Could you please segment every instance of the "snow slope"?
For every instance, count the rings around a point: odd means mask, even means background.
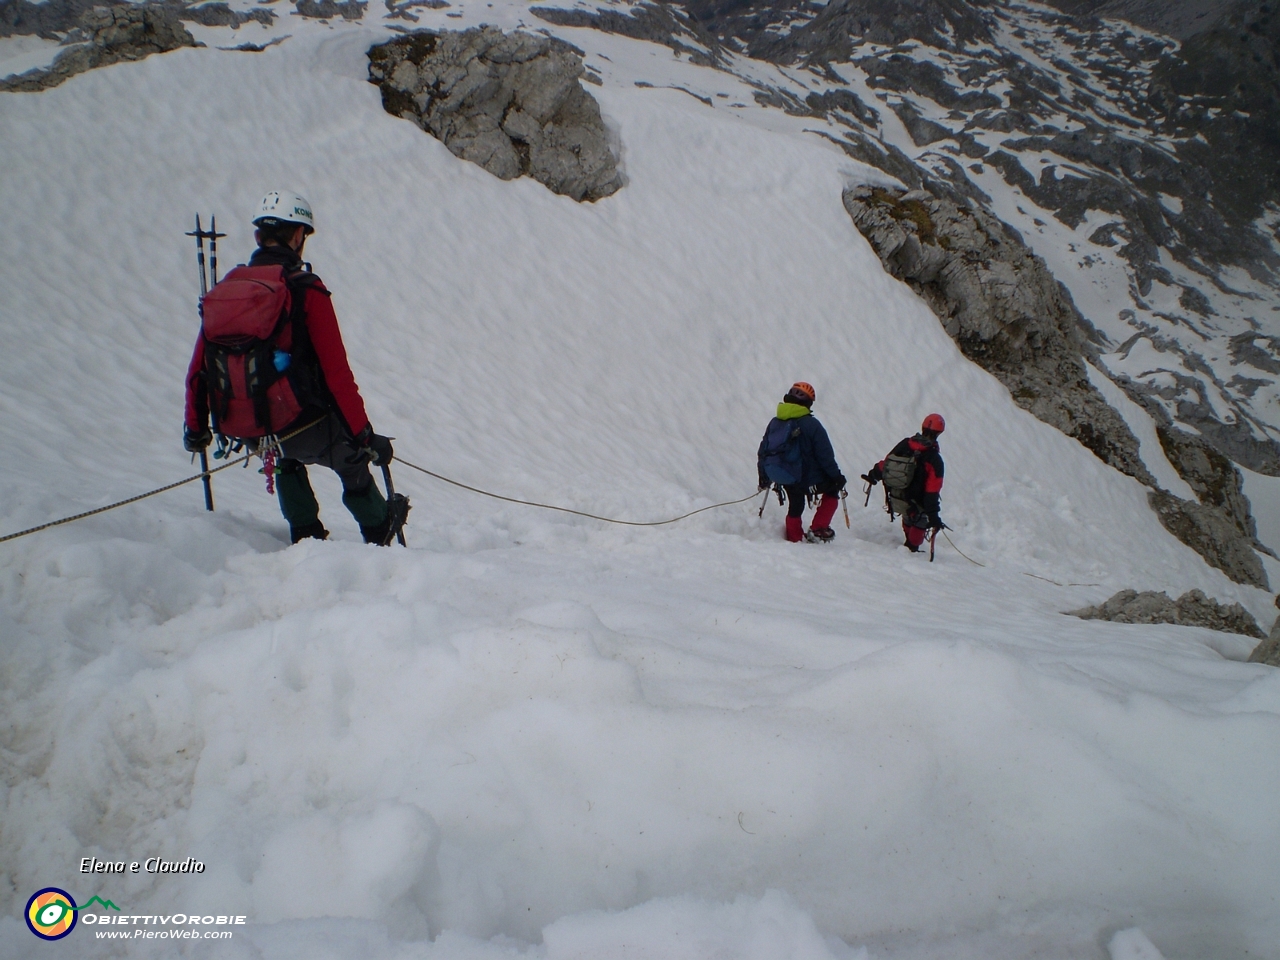
[[[781,510],[744,503],[658,529],[626,528],[489,501],[398,467],[396,484],[415,499],[407,551],[363,547],[328,475],[313,474],[334,540],[288,548],[279,512],[252,470],[218,474],[216,514],[204,514],[196,486],[0,547],[4,777],[0,861],[9,908],[0,923],[3,956],[460,957],[970,957],[1100,956],[1115,932],[1137,927],[1168,957],[1276,957],[1280,672],[1242,662],[1253,641],[1190,628],[1111,625],[1060,616],[1124,588],[1204,591],[1245,605],[1269,627],[1271,597],[1228,581],[1160,528],[1139,486],[1017,408],[996,381],[964,361],[927,308],[886,275],[839,205],[845,183],[876,178],[775,110],[707,106],[671,85],[751,105],[750,88],[644,43],[565,28],[606,80],[594,93],[621,140],[629,185],[596,205],[578,205],[527,179],[504,184],[383,110],[363,58],[380,25],[295,22],[199,33],[210,46],[98,70],[45,93],[0,98],[0,451],[0,530],[16,530],[168,483],[192,470],[178,443],[182,378],[195,330],[191,214],[218,213],[224,268],[249,253],[247,213],[264,189],[287,184],[313,200],[319,229],[306,253],[329,285],[374,423],[408,460],[490,490],[633,520],[660,519],[752,491],[757,439],[787,384],[810,380],[844,472],[855,477],[934,409],[946,414],[944,515],[972,565],[943,543],[935,563],[905,554],[885,516],[850,499],[854,525],[827,548],[781,543]],[[49,884],[146,914],[186,909],[249,915],[230,942],[102,941],[88,923],[58,944],[38,943],[19,919],[28,895]],[[81,876],[79,858],[138,859],[202,859],[202,876]],[[521,4],[418,12],[424,25],[517,24]],[[290,40],[257,55],[215,49],[288,33]]]

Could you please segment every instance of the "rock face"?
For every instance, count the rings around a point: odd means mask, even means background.
[[[43,0],[39,3],[28,0],[0,0],[0,37],[19,35],[36,35],[49,40],[61,40],[61,35],[75,26],[83,15],[96,6],[110,6],[122,3],[127,0]]]
[[[981,209],[936,197],[922,190],[905,193],[860,187],[845,191],[842,201],[858,229],[870,242],[888,273],[906,282],[932,308],[965,355],[1002,381],[1020,406],[1085,445],[1102,460],[1150,487],[1156,483],[1138,455],[1138,439],[1089,381],[1083,358],[1097,351],[1090,343],[1095,334],[1046,267],[1009,228]]]
[[[358,20],[362,19],[369,3],[358,0],[349,0],[339,3],[334,0],[298,0],[295,7],[297,14],[304,17],[316,19],[334,19],[340,17],[347,20]]]
[[[642,3],[631,7],[626,13],[599,8],[591,10],[533,6],[528,9],[531,14],[546,22],[561,26],[586,27],[665,45],[677,52],[688,56],[692,63],[714,67],[720,63],[722,55],[718,41],[699,26],[698,18],[669,3]]]
[[[1249,662],[1262,663],[1280,668],[1280,618],[1278,616],[1271,629],[1269,636],[1256,647],[1248,658]],[[1277,598],[1277,606],[1280,607],[1280,598]]]
[[[1239,604],[1221,605],[1216,601],[1206,597],[1200,590],[1191,590],[1173,601],[1164,592],[1122,590],[1101,605],[1067,612],[1083,619],[1100,619],[1125,623],[1168,623],[1206,628],[1260,638],[1263,634],[1254,618]]]
[[[966,356],[1000,380],[1022,408],[1085,445],[1101,460],[1153,489],[1148,501],[1167,530],[1237,582],[1268,588],[1265,569],[1255,551],[1255,527],[1239,473],[1228,459],[1199,438],[1164,423],[1158,431],[1168,459],[1196,492],[1199,502],[1184,501],[1161,489],[1139,456],[1139,445],[1126,423],[1089,381],[1084,361],[1097,356],[1096,332],[1078,313],[1069,295],[1015,232],[978,205],[935,196],[923,189],[905,192],[859,187],[844,192],[843,203],[859,231],[868,239],[887,272],[908,284],[932,309]],[[1163,408],[1155,408],[1152,415],[1164,416]]]
[[[91,8],[81,19],[77,36],[69,36],[69,40],[84,39],[60,53],[51,66],[0,80],[0,91],[33,92],[56,86],[78,73],[116,62],[136,60],[185,46],[197,46],[196,41],[181,23],[174,9],[161,3]]]
[[[527,174],[560,194],[591,202],[616,192],[624,183],[597,103],[578,82],[585,72],[580,55],[564,41],[520,32],[505,34],[494,26],[457,32],[417,31],[369,49],[370,80],[380,86],[386,111],[413,121],[443,142],[456,156],[475,162],[504,181]]]

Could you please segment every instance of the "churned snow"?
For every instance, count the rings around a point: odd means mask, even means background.
[[[885,274],[839,203],[844,183],[874,176],[775,110],[709,108],[676,89],[699,71],[664,48],[580,30],[559,30],[613,72],[595,93],[622,146],[628,186],[595,205],[578,205],[527,179],[504,184],[382,108],[364,73],[373,25],[286,23],[291,39],[258,55],[195,48],[92,72],[45,93],[0,98],[0,412],[0,530],[10,532],[149,490],[193,471],[179,444],[183,377],[196,328],[192,215],[218,213],[223,271],[250,251],[249,212],[264,190],[287,185],[313,200],[319,228],[306,253],[329,285],[372,420],[405,459],[488,490],[632,520],[656,520],[752,492],[758,438],[789,383],[810,380],[844,472],[855,478],[934,410],[946,415],[944,517],[952,528],[932,564],[899,548],[900,531],[854,493],[832,546],[784,544],[780,507],[751,502],[654,529],[621,527],[480,498],[396,465],[396,484],[414,500],[406,550],[362,546],[330,474],[312,471],[333,540],[287,547],[284,525],[255,471],[233,468],[214,478],[217,513],[205,513],[198,485],[0,546],[4,757],[0,953],[7,957],[718,958],[1104,957],[1278,957],[1280,671],[1243,662],[1255,641],[1186,627],[1106,624],[1061,615],[1128,587],[1237,599],[1270,627],[1271,596],[1230,582],[1160,528],[1140,486],[1016,407],[1000,384],[964,360],[925,305]],[[247,914],[249,923],[218,944],[98,941],[87,923],[55,945],[36,941],[19,918],[28,895],[48,884],[112,900],[130,915],[185,911]],[[201,859],[203,875],[81,876],[79,858],[130,859]],[[525,8],[501,3],[454,18],[420,9],[424,25],[516,24]],[[744,83],[703,70],[700,87],[753,104]]]

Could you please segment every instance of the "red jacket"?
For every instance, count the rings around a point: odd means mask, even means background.
[[[317,277],[305,290],[304,322],[321,376],[326,407],[338,415],[353,437],[369,424],[363,401],[350,368],[338,323],[328,291]],[[196,342],[186,380],[185,424],[193,433],[203,430],[209,423],[209,403],[205,378],[204,338],[202,333]],[[284,262],[286,258],[279,253],[285,248],[258,248],[249,264],[255,266]],[[292,336],[287,329],[280,342],[283,349],[292,345],[283,338]],[[301,264],[296,256],[286,264],[286,268]]]

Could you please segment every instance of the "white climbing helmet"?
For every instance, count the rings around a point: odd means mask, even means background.
[[[315,231],[313,216],[310,203],[303,197],[289,191],[280,190],[267,193],[262,200],[257,215],[252,221],[255,226],[274,226],[290,223],[302,225],[308,235]]]

